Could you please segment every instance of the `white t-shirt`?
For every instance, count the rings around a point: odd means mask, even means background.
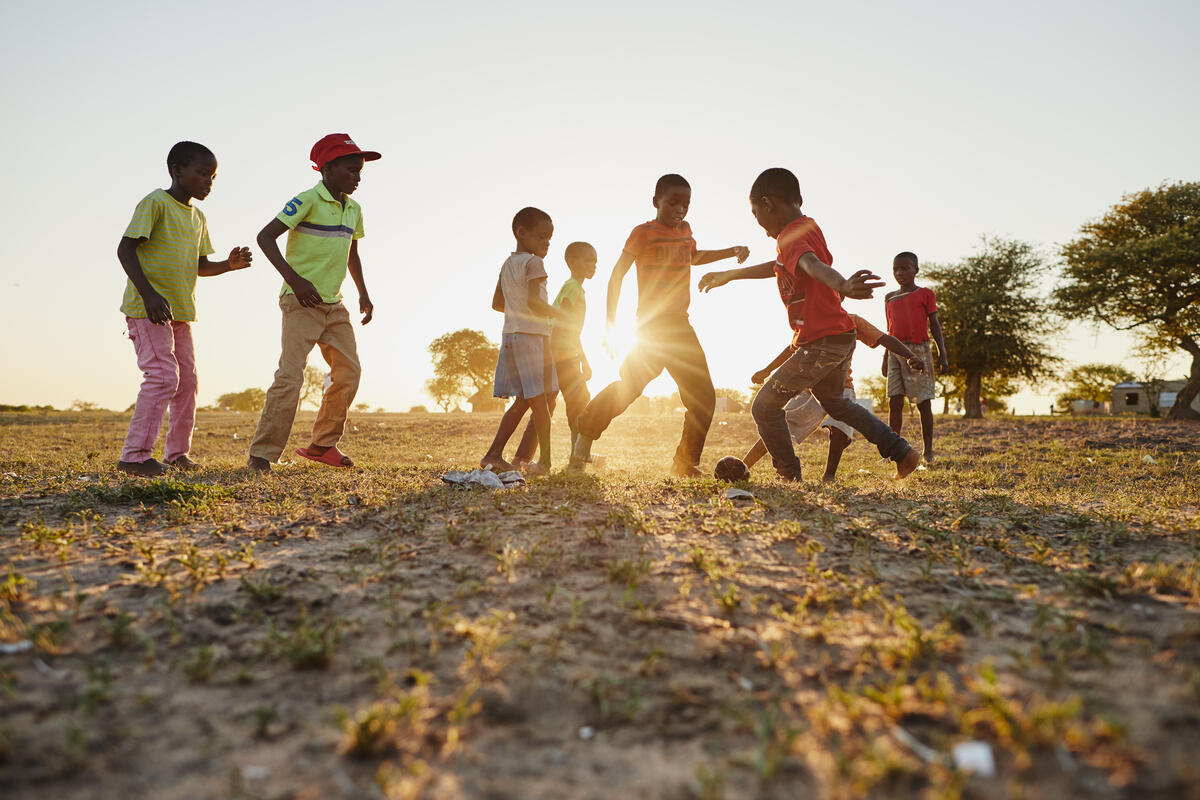
[[[504,263],[500,272],[500,284],[505,306],[504,334],[521,333],[550,335],[549,319],[532,313],[529,308],[529,297],[532,281],[539,279],[534,290],[543,302],[548,302],[546,283],[547,274],[542,259],[533,254],[513,252]]]

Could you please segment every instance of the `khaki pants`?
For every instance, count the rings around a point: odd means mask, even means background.
[[[278,367],[250,447],[250,455],[275,462],[285,448],[298,406],[308,355],[317,344],[331,371],[331,385],[324,393],[312,434],[312,443],[324,447],[336,445],[342,436],[348,411],[357,391],[361,373],[350,315],[342,303],[324,304],[311,308],[303,307],[292,293],[279,298],[282,315],[282,351]]]

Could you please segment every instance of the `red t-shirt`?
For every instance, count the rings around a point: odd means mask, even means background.
[[[799,265],[800,258],[810,251],[825,264],[832,265],[832,258],[820,229],[812,217],[802,216],[784,227],[777,238],[778,257],[774,269],[781,298],[787,310],[789,324],[795,332],[794,343],[801,344],[826,336],[855,331],[855,325],[842,307],[840,295],[831,288],[810,276]]]
[[[656,221],[650,221],[636,227],[630,235],[622,250],[635,258],[638,287],[638,301],[637,320],[641,322],[666,314],[686,315],[690,304],[690,286],[692,261],[697,249],[689,224],[685,221],[677,228],[668,227]]]
[[[921,343],[929,340],[928,325],[928,316],[937,312],[935,293],[926,287],[918,287],[911,292],[895,294],[886,299],[885,304],[888,332],[898,340],[908,343]]]

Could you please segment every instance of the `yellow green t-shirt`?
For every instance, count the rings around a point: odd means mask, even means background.
[[[134,239],[145,239],[137,247],[136,254],[142,270],[151,286],[169,302],[174,321],[191,322],[196,320],[195,293],[199,258],[213,253],[204,215],[196,206],[179,202],[164,189],[156,189],[140,201],[123,236]],[[145,319],[147,315],[142,298],[131,281],[127,280],[121,310],[128,317]]]
[[[363,238],[362,207],[347,195],[344,205],[336,200],[321,181],[314,187],[301,193],[288,202],[276,218],[289,228],[285,254],[286,261],[298,274],[311,282],[326,303],[335,303],[341,300],[341,285],[345,278],[352,239]],[[285,281],[280,296],[294,292]]]

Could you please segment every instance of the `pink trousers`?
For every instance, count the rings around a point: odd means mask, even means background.
[[[196,398],[198,385],[190,323],[174,321],[157,326],[145,319],[127,318],[129,337],[133,344],[143,379],[121,455],[121,461],[141,462],[151,458],[165,412],[170,411],[164,458],[169,462],[189,453],[195,421]]]

